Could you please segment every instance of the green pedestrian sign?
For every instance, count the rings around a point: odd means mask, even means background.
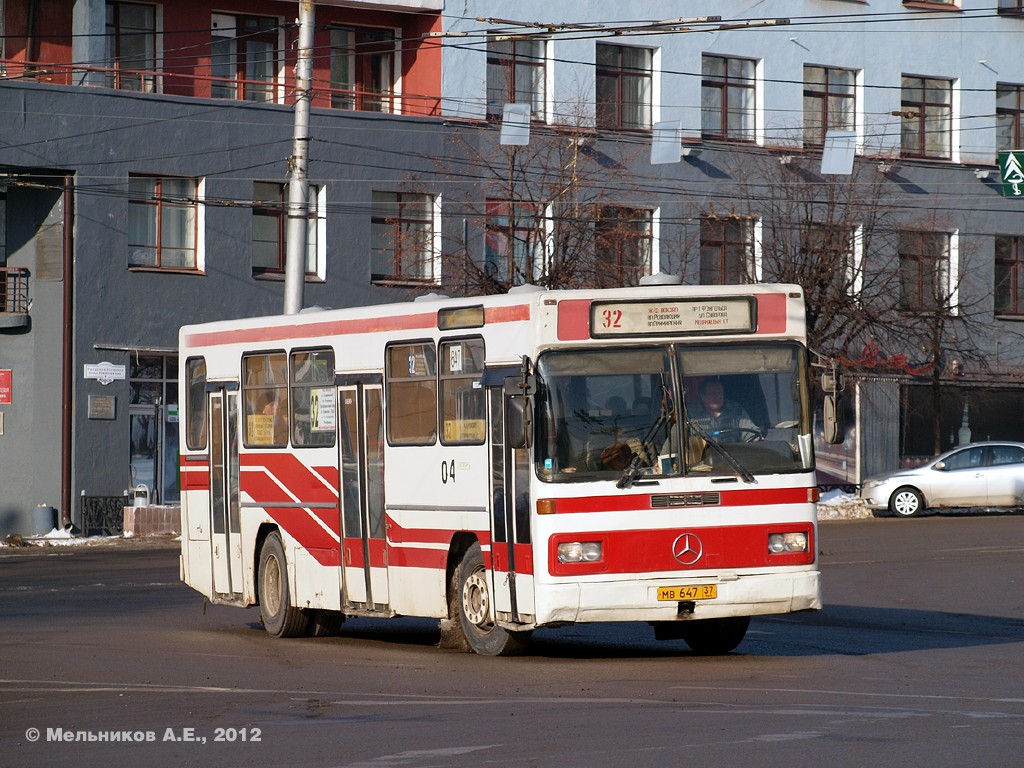
[[[1024,198],[1024,150],[1017,150],[1013,151],[1002,151],[998,153],[1000,178],[1002,183],[1002,194],[1007,197],[1019,197]]]

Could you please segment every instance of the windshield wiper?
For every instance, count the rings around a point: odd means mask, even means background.
[[[756,483],[756,480],[752,473],[748,470],[717,440],[709,434],[698,424],[692,420],[686,420],[687,428],[695,433],[718,451],[728,462],[735,471],[740,479],[748,483]]]
[[[670,419],[670,414],[663,410],[660,416],[652,425],[640,442],[643,452],[649,457],[653,457],[653,461],[657,461],[657,453],[652,441],[659,431]],[[644,460],[641,455],[635,453],[629,465],[625,468],[621,477],[616,483],[616,487],[621,489],[630,487],[642,473]]]

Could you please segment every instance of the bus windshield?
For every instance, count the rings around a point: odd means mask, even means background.
[[[542,480],[557,482],[620,478],[625,471],[642,475],[697,476],[738,475],[749,480],[756,474],[794,472],[812,469],[811,416],[808,406],[805,351],[797,343],[780,342],[703,345],[677,345],[545,352],[537,361],[537,468]]]

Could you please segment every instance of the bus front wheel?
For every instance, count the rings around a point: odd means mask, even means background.
[[[694,652],[700,655],[721,655],[731,652],[743,641],[751,618],[745,616],[685,621],[679,627],[681,637]]]
[[[295,637],[305,634],[309,621],[309,615],[292,605],[288,583],[288,573],[283,544],[279,534],[275,530],[267,536],[260,552],[259,573],[259,595],[261,620],[267,632],[275,637]]]
[[[449,610],[453,620],[457,615],[457,626],[470,649],[479,654],[493,656],[514,655],[524,652],[531,633],[510,631],[495,624],[492,618],[492,597],[479,543],[475,542],[465,553],[453,576],[453,587]]]

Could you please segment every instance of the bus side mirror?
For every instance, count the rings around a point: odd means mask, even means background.
[[[829,392],[824,395],[823,419],[824,437],[826,444],[840,444],[844,441],[845,435],[841,399],[839,393]]]
[[[506,439],[512,449],[520,449],[529,447],[532,430],[532,411],[529,398],[521,396],[507,398],[506,419]]]

